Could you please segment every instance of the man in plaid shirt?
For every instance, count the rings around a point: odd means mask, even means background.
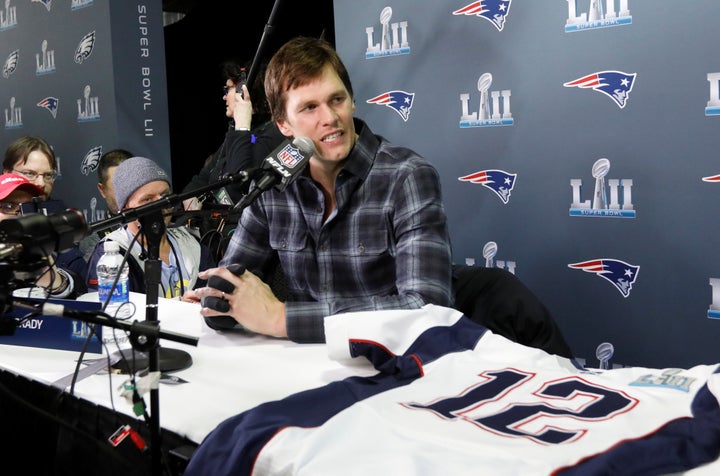
[[[353,117],[355,107],[349,75],[338,55],[326,41],[309,38],[295,38],[284,45],[269,62],[265,78],[265,88],[273,119],[286,137],[309,137],[316,149],[306,170],[282,192],[270,188],[244,210],[220,265],[201,274],[204,279],[214,276],[227,280],[234,288],[231,294],[209,287],[187,292],[185,301],[198,301],[210,296],[228,300],[229,310],[222,313],[206,307],[200,312],[207,318],[228,313],[246,330],[301,342],[325,342],[323,320],[325,316],[351,311],[419,308],[428,303],[444,306],[452,305],[450,244],[438,173],[430,163],[411,150],[396,146],[372,132],[364,122]],[[280,301],[266,283],[278,262],[286,278],[287,298]],[[247,270],[237,277],[225,267],[231,264],[241,265]]]

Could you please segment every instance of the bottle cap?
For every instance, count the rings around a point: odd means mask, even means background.
[[[104,242],[104,251],[107,252],[113,252],[111,251],[118,252],[119,250],[119,246],[118,242],[110,240],[108,240]]]

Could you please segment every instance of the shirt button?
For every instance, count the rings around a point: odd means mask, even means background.
[[[361,243],[358,247],[358,251],[361,253],[364,253],[365,251],[365,246],[362,244]]]
[[[287,248],[287,242],[286,240],[282,240],[280,243],[281,248],[283,248],[283,249]]]
[[[321,288],[322,292],[327,292],[328,290],[328,285],[324,284]]]
[[[323,252],[327,250],[327,246],[326,244],[322,244],[320,247],[320,251],[324,251]]]

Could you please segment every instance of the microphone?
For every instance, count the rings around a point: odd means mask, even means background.
[[[262,193],[274,186],[276,190],[283,192],[297,177],[303,170],[315,152],[315,146],[308,137],[298,137],[293,140],[287,139],[280,144],[263,162],[262,166],[257,173],[255,181],[255,187],[234,206],[233,210],[241,210],[251,203]]]

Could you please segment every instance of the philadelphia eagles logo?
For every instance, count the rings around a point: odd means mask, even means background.
[[[12,74],[14,73],[17,68],[17,65],[19,57],[19,50],[15,50],[8,56],[4,64],[2,73],[4,78],[8,78]]]
[[[84,60],[90,56],[93,50],[95,43],[96,36],[96,32],[92,31],[84,36],[80,41],[76,50],[75,55],[75,63],[81,64]]]

